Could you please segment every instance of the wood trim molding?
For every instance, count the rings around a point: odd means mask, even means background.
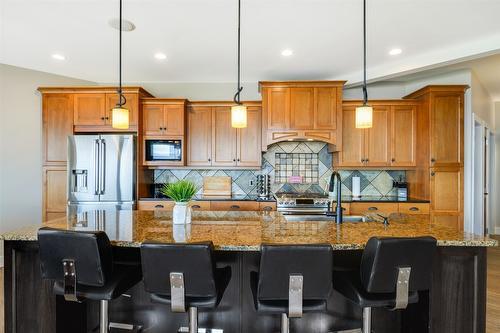
[[[146,104],[150,105],[154,104],[158,104],[165,105],[163,104],[176,105],[184,105],[188,103],[187,99],[167,98],[163,98],[148,97],[140,99],[141,104]]]
[[[341,80],[333,81],[324,81],[322,80],[318,81],[310,80],[312,81],[307,80],[299,81],[259,81],[259,85],[258,87],[260,93],[262,88],[273,87],[279,88],[280,87],[343,87],[347,81],[339,81]]]
[[[403,97],[403,99],[415,99],[420,97],[425,94],[433,92],[445,92],[449,93],[451,92],[455,92],[463,94],[466,90],[470,88],[468,85],[428,85],[410,94]]]
[[[115,93],[118,87],[110,86],[72,86],[68,87],[40,87],[36,90],[44,94],[49,93]],[[137,93],[149,98],[154,96],[148,92],[144,88],[137,86],[129,86],[127,87],[123,87],[123,93]]]
[[[188,106],[204,106],[211,107],[224,106],[229,107],[235,105],[234,101],[194,101],[188,100],[187,103]],[[262,103],[262,101],[258,100],[260,101],[244,101],[240,102],[244,105],[249,106],[254,106],[261,107]]]

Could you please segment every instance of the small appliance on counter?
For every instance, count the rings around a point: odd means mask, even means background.
[[[399,181],[393,181],[393,186],[395,189],[396,187],[398,200],[399,200],[403,201],[408,199],[408,183],[402,179],[402,178],[400,175]]]
[[[257,175],[257,184],[256,182],[257,193],[260,199],[269,199],[271,194],[270,187],[271,189],[270,179],[269,175]]]

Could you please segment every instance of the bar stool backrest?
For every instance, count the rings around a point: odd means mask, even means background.
[[[303,300],[327,300],[332,289],[333,253],[331,245],[316,244],[312,245],[296,245],[292,246],[274,245],[262,245],[257,297],[260,300],[289,300],[289,281],[290,275],[299,274],[303,276]]]
[[[434,257],[436,252],[436,246],[437,242],[435,238],[431,237],[401,238],[386,238],[372,237],[368,241],[363,253],[361,261],[361,281],[367,292],[374,293],[394,293],[396,290],[396,286],[398,278],[398,269],[403,268],[410,267],[409,291],[429,290],[431,283]]]
[[[190,297],[216,297],[217,293],[214,274],[213,246],[211,242],[187,244],[172,244],[147,242],[142,244],[141,251],[143,278],[146,291],[156,294],[171,296],[170,273],[183,273],[185,296]]]
[[[112,247],[106,234],[102,231],[90,232],[63,230],[44,227],[38,231],[38,238],[40,258],[41,264],[42,278],[59,281],[64,281],[63,260],[73,260],[76,272],[76,282],[79,284],[99,287],[104,286],[106,280],[112,272],[113,265],[112,260]]]

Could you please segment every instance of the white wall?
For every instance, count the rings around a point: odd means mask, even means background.
[[[472,101],[472,109],[475,115],[485,122],[490,130],[494,130],[496,126],[495,125],[495,116],[494,103],[489,93],[483,85],[477,76],[477,75],[472,72],[471,81]]]
[[[36,89],[40,86],[79,85],[91,84],[91,82],[74,79],[36,71],[0,64],[0,233],[5,231],[27,225],[41,222],[41,213],[42,197],[41,193],[42,179],[41,167],[42,163],[41,136],[41,98]]]

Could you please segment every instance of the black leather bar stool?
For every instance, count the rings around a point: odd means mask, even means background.
[[[372,237],[368,241],[363,253],[359,271],[336,271],[333,275],[333,288],[363,309],[363,333],[371,333],[371,308],[388,308],[392,310],[405,309],[409,303],[418,303],[418,291],[429,290],[431,285],[433,261],[436,250],[436,239],[432,237],[404,238],[382,238]]]
[[[212,309],[217,307],[231,278],[231,267],[216,268],[213,256],[213,244],[210,242],[190,244],[177,244],[154,243],[142,243],[141,250],[143,279],[146,291],[150,293],[152,302],[171,305],[171,312],[186,312],[187,307],[189,311],[189,324],[188,333],[198,333],[198,308],[205,308]],[[186,331],[183,326],[179,331]]]
[[[41,228],[38,232],[38,238],[42,275],[44,279],[54,280],[54,294],[63,295],[66,301],[79,302],[86,299],[100,301],[100,333],[107,333],[111,327],[137,331],[141,327],[130,324],[109,323],[108,309],[109,301],[118,297],[142,280],[140,265],[121,265],[113,262],[112,247],[106,234],[101,231],[89,232],[62,230],[47,228]]]
[[[281,333],[289,333],[289,318],[300,318],[305,312],[321,312],[326,311],[327,301],[332,289],[333,253],[331,245],[302,245],[292,246],[270,245],[262,245],[259,272],[251,272],[251,284],[256,310],[263,314],[281,314]]]

